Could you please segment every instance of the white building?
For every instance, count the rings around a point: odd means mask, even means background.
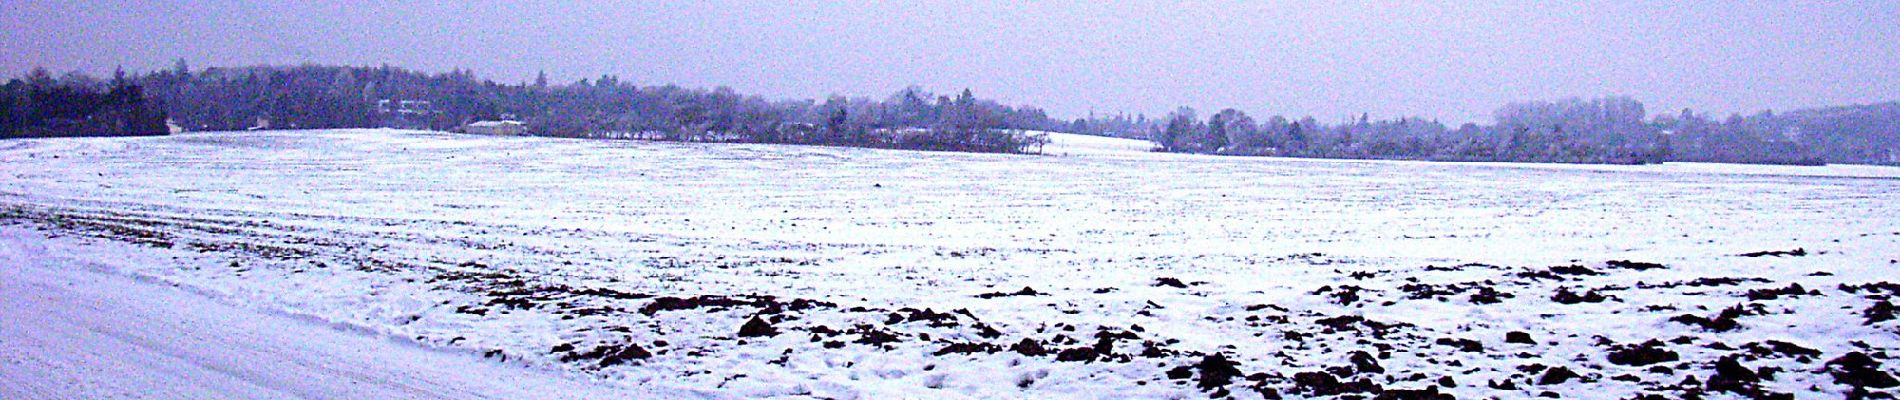
[[[462,130],[464,133],[494,135],[511,136],[518,136],[526,134],[526,129],[525,124],[519,121],[511,120],[499,120],[497,121],[478,121],[464,126]]]

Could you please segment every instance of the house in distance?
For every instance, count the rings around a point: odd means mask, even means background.
[[[524,123],[514,120],[486,120],[470,123],[462,127],[463,133],[508,136],[519,136],[526,134],[526,128]]]

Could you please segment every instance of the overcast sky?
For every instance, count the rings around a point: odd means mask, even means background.
[[[106,75],[117,65],[139,72],[167,67],[181,57],[194,67],[305,63],[400,66],[436,73],[460,67],[501,82],[526,82],[542,69],[558,82],[610,74],[641,84],[720,85],[773,98],[814,98],[836,93],[881,98],[911,83],[943,93],[970,87],[981,97],[1042,106],[1059,118],[1122,111],[1159,115],[1184,104],[1208,113],[1228,106],[1259,115],[1313,116],[1332,122],[1367,112],[1376,117],[1421,116],[1451,122],[1489,122],[1491,111],[1507,101],[1627,94],[1648,104],[1651,114],[1688,107],[1715,114],[1900,100],[1900,1],[1753,2],[1749,1],[1613,1],[1551,5],[1528,1],[1390,2],[1046,2],[954,0],[858,3],[751,1],[613,2],[118,0],[5,0],[0,12],[0,73],[15,77],[36,66]]]

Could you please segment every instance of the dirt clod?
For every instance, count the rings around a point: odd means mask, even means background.
[[[738,337],[769,337],[778,335],[779,331],[769,323],[757,316],[754,316],[739,328]]]

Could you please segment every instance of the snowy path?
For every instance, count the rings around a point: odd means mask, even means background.
[[[6,227],[0,235],[0,313],[0,399],[104,398],[636,398],[681,397],[682,393],[660,393],[651,388],[629,389],[559,377],[486,361],[469,355],[433,351],[352,332],[341,331],[302,320],[243,309],[171,287],[59,263],[41,253],[28,232]]]

